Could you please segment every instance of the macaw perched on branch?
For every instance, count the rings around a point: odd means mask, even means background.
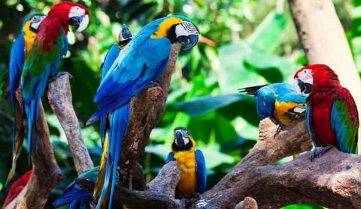
[[[120,156],[122,140],[127,131],[130,111],[130,99],[147,87],[150,83],[158,81],[166,67],[173,43],[179,43],[184,46],[184,50],[190,50],[198,41],[199,31],[186,17],[173,15],[155,20],[144,27],[128,44],[121,52],[103,79],[94,98],[94,102],[96,102],[99,110],[91,116],[87,123],[89,125],[101,117],[110,113],[109,144],[109,151],[107,155],[105,164],[106,168],[104,177],[99,175],[97,182],[104,182],[102,185],[98,184],[96,190],[101,192],[98,202],[97,208],[103,207],[107,204],[108,194],[110,199],[108,204],[110,209],[111,206],[116,178],[117,169]],[[93,195],[96,199],[97,194]],[[104,178],[104,180],[100,180],[99,178]]]
[[[53,6],[39,28],[38,33],[30,50],[26,59],[21,76],[21,84],[23,101],[28,122],[28,151],[30,156],[32,148],[33,140],[35,140],[35,148],[38,149],[38,138],[34,124],[38,119],[38,113],[40,105],[40,100],[46,89],[49,77],[50,76],[55,76],[57,68],[59,67],[61,56],[66,54],[68,46],[67,38],[66,36],[69,29],[69,25],[78,26],[76,32],[81,32],[86,28],[89,22],[89,12],[83,5],[70,2],[62,2]]]
[[[92,192],[87,191],[78,186],[74,180],[66,189],[60,198],[56,199],[53,203],[53,205],[55,208],[59,207],[63,205],[70,204],[70,209],[77,208],[83,209],[88,208],[88,207],[91,202],[93,198]],[[90,181],[95,182],[98,176],[99,169],[99,165],[85,172],[78,177],[79,178],[87,179]]]
[[[313,161],[315,157],[318,157],[333,147],[337,147],[341,152],[357,154],[358,150],[357,146],[358,142],[358,135],[359,121],[357,108],[354,99],[348,90],[341,86],[337,76],[333,70],[326,65],[322,64],[314,64],[303,67],[294,74],[295,83],[295,90],[301,94],[310,93],[307,101],[306,120],[307,127],[315,148],[311,156],[311,161]]]
[[[26,186],[30,179],[32,174],[32,170],[29,170],[24,174],[12,184],[4,202],[3,207],[4,208],[16,198]]]
[[[176,160],[179,166],[180,170],[180,179],[176,189],[176,198],[189,198],[193,197],[196,193],[203,194],[206,190],[206,168],[205,159],[203,154],[201,150],[195,148],[196,144],[189,131],[182,127],[178,127],[174,129],[174,140],[172,144],[172,152],[170,152],[166,160],[166,163]]]
[[[245,92],[248,94],[254,95],[256,98],[256,107],[257,113],[261,119],[270,118],[274,123],[279,125],[279,128],[284,125],[287,126],[291,125],[293,120],[297,118],[301,114],[305,108],[299,108],[306,105],[306,96],[299,95],[294,89],[293,84],[285,83],[274,83],[274,84],[254,86],[250,87],[241,88],[239,92]]]
[[[25,119],[24,111],[22,101],[18,101],[16,97],[16,91],[20,84],[20,78],[23,68],[24,61],[27,56],[30,49],[34,41],[37,32],[41,23],[45,17],[45,15],[41,13],[31,13],[23,21],[21,34],[18,36],[12,46],[11,51],[9,67],[9,74],[8,81],[4,81],[9,83],[10,97],[14,113],[14,121],[12,138],[13,148],[12,167],[8,175],[6,184],[11,180],[15,172],[16,168],[16,162],[21,150],[24,138],[24,128],[23,123]]]

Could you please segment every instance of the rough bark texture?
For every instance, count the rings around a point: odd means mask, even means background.
[[[50,82],[49,81],[47,95],[51,109],[53,110],[57,117],[65,133],[70,149],[72,153],[74,162],[78,175],[79,175],[90,169],[94,167],[92,160],[82,138],[81,131],[77,117],[72,104],[72,96],[69,83],[70,75],[71,74],[65,73],[61,75],[61,76]]]
[[[256,200],[254,200],[254,199],[250,197],[246,197],[245,199],[238,204],[236,205],[235,209],[258,209],[258,206]]]
[[[133,189],[139,190],[143,190],[146,188],[144,179],[138,162],[143,156],[144,150],[149,138],[150,133],[160,120],[165,108],[165,104],[168,94],[171,77],[180,49],[180,44],[173,44],[171,52],[167,66],[162,76],[159,81],[159,86],[155,85],[154,87],[147,88],[134,97],[131,102],[131,115],[127,133],[123,140],[122,149],[121,160],[119,164],[120,170],[121,170],[119,178],[122,186]]]
[[[33,171],[30,180],[27,185],[19,195],[19,196],[10,203],[6,208],[15,208],[19,209],[32,208],[44,208],[45,204],[47,201],[49,193],[63,180],[64,176],[61,171],[56,162],[54,156],[51,143],[49,137],[49,129],[46,120],[44,110],[42,105],[40,105],[39,114],[39,118],[36,124],[36,129],[39,136],[38,144],[38,148],[37,153],[34,148],[31,154]]]
[[[307,57],[307,59],[310,64],[317,63],[323,63],[328,65],[336,72],[339,77],[341,84],[349,90],[353,96],[359,111],[359,118],[361,118],[361,81],[357,69],[353,60],[352,54],[345,35],[344,31],[336,13],[332,0],[288,0],[289,2],[292,14],[298,33],[299,37]],[[361,129],[359,129],[359,150],[361,150]]]

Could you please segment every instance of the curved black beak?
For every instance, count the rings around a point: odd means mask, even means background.
[[[177,41],[183,46],[184,46],[183,50],[188,50],[192,48],[197,44],[199,37],[199,35],[192,34],[192,35],[185,36],[181,36],[177,37]]]
[[[297,78],[297,83],[300,89],[300,92],[303,93],[307,93],[307,94],[311,92],[312,84],[303,82],[302,80],[298,79]]]
[[[123,44],[122,45],[126,44],[134,37],[130,30],[129,29],[124,23],[122,26],[122,29],[121,33],[120,33],[118,38],[119,44]]]
[[[83,15],[79,16],[76,16],[69,18],[69,24],[73,26],[76,26],[77,28],[76,32],[80,32],[82,31],[88,26],[89,22],[89,16],[87,15]]]
[[[183,147],[184,145],[183,136],[181,132],[182,131],[176,131],[175,134],[175,140],[177,140],[178,147]]]

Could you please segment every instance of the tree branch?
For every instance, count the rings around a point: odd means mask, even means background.
[[[359,117],[361,120],[361,81],[357,69],[353,60],[352,54],[343,29],[341,24],[338,18],[332,0],[326,0],[319,1],[311,0],[288,0],[289,2],[292,14],[298,33],[299,37],[307,57],[307,59],[310,64],[317,63],[323,63],[328,65],[336,72],[339,77],[341,84],[349,90],[354,98],[359,111]],[[361,128],[359,128],[359,141],[358,147],[361,151]]]
[[[65,73],[50,82],[49,81],[47,95],[51,109],[53,110],[57,117],[65,133],[70,149],[72,153],[76,170],[79,175],[90,169],[94,167],[94,166],[87,149],[82,138],[81,131],[77,117],[72,104],[72,96],[70,88],[69,80],[70,74]]]
[[[5,208],[15,208],[19,209],[32,208],[44,208],[46,202],[48,198],[49,193],[64,179],[64,175],[62,173],[55,160],[54,155],[52,150],[52,146],[49,137],[49,131],[45,116],[45,112],[41,103],[39,111],[39,117],[37,122],[36,120],[36,129],[39,137],[38,142],[38,149],[36,152],[35,148],[31,154],[33,171],[30,180],[27,185],[14,201],[13,201]]]

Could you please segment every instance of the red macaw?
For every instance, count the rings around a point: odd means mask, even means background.
[[[354,99],[348,90],[341,86],[337,76],[333,70],[326,65],[322,64],[312,64],[304,67],[297,71],[294,76],[296,82],[295,85],[296,91],[300,93],[309,93],[306,112],[306,122],[308,130],[314,145],[316,147],[311,156],[311,161],[313,161],[315,157],[318,157],[333,147],[337,147],[341,152],[357,154],[358,150],[357,148],[359,121],[357,108]]]
[[[40,27],[37,35],[26,59],[21,76],[21,84],[23,101],[28,123],[28,152],[31,153],[32,147],[32,141],[35,140],[35,147],[37,151],[38,141],[38,138],[35,127],[32,127],[38,118],[38,113],[40,105],[40,100],[45,91],[50,76],[55,76],[57,68],[59,67],[61,56],[66,54],[68,46],[67,38],[66,36],[70,25],[78,26],[76,32],[81,32],[86,28],[89,22],[89,12],[83,5],[70,2],[62,2],[53,6],[50,10],[47,16],[43,21]]]
[[[15,181],[14,182],[11,186],[11,187],[6,197],[5,201],[3,205],[3,209],[4,208],[16,198],[21,192],[25,187],[29,181],[32,174],[32,170],[30,170],[25,173],[25,174]]]

